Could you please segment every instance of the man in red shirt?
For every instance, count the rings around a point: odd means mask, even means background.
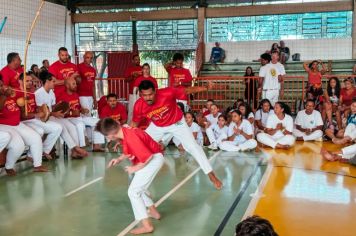
[[[79,137],[79,143],[80,147],[86,146],[85,139],[85,130],[86,126],[90,126],[90,131],[87,135],[90,139],[93,134],[93,152],[102,152],[105,150],[100,146],[105,143],[104,136],[98,132],[94,130],[95,126],[99,119],[92,117],[88,116],[89,110],[81,107],[79,100],[79,95],[76,93],[77,89],[76,79],[72,78],[66,79],[64,84],[66,89],[62,95],[58,97],[57,102],[62,102],[60,101],[68,102],[70,107],[70,111],[68,113],[67,117],[76,127]]]
[[[173,61],[165,65],[165,68],[169,75],[169,80],[168,85],[173,88],[190,87],[193,79],[191,74],[189,70],[184,68],[183,67],[184,56],[180,53],[176,53],[173,57]],[[186,94],[182,94],[181,96],[177,97],[177,102],[180,102],[184,104],[185,110],[186,111],[188,110],[187,103],[188,99],[188,95]]]
[[[100,119],[107,118],[111,118],[118,122],[122,125],[122,124],[126,123],[127,119],[127,114],[125,106],[124,106],[118,102],[117,97],[117,95],[112,93],[107,95],[107,103],[101,110],[99,116]]]
[[[130,123],[132,116],[133,106],[136,100],[134,95],[133,94],[133,90],[134,82],[136,79],[138,77],[142,75],[142,68],[140,65],[140,58],[138,54],[136,54],[132,56],[132,65],[127,68],[124,75],[125,79],[129,84],[129,98],[128,115],[128,119]]]
[[[34,172],[46,172],[48,171],[46,167],[42,166],[42,141],[40,136],[32,129],[21,122],[20,121],[21,112],[19,107],[17,101],[20,97],[16,92],[10,89],[5,88],[3,84],[2,80],[0,80],[0,130],[7,132],[11,135],[11,141],[14,145],[10,147],[7,154],[7,158],[5,166],[6,173],[11,176],[16,175],[14,168],[14,166],[17,160],[22,154],[26,145],[30,147],[30,151],[32,155],[33,160]]]
[[[79,76],[78,70],[76,65],[70,62],[69,57],[68,51],[65,47],[61,47],[60,49],[59,47],[58,54],[59,60],[55,62],[49,67],[48,71],[56,78],[55,83],[55,87],[54,92],[57,98],[60,95],[61,97],[65,90],[64,81],[69,78],[77,79]]]
[[[38,133],[41,137],[45,134],[47,134],[46,138],[43,143],[43,156],[48,160],[52,159],[51,154],[52,149],[59,137],[62,131],[62,126],[52,121],[42,122],[39,117],[45,115],[38,111],[35,97],[33,84],[32,81],[32,77],[28,75],[26,77],[26,85],[23,85],[23,80],[24,74],[20,74],[20,84],[22,90],[26,86],[27,94],[26,93],[27,99],[27,117],[25,114],[25,107],[21,107],[22,115],[21,119],[23,123],[31,128]],[[25,96],[22,92],[20,96]]]
[[[206,88],[200,87],[178,88],[167,88],[156,90],[153,83],[150,81],[143,81],[140,83],[139,90],[142,97],[135,103],[133,117],[131,124],[132,127],[137,127],[137,125],[142,119],[146,118],[152,121],[146,130],[147,133],[156,141],[160,141],[164,137],[168,136],[175,137],[182,145],[185,150],[193,156],[203,170],[205,174],[207,174],[217,189],[222,189],[222,184],[220,181],[215,175],[209,162],[201,146],[198,145],[183,116],[182,112],[178,107],[175,100],[183,94],[190,94],[208,90]]]
[[[2,74],[3,83],[5,86],[9,86],[18,89],[20,88],[19,79],[20,74],[23,73],[23,69],[21,66],[21,60],[18,53],[14,52],[7,54],[7,59],[8,65],[5,66],[0,72],[1,76]]]
[[[156,142],[146,133],[140,129],[122,126],[116,121],[110,118],[106,118],[99,121],[96,126],[96,130],[100,132],[110,140],[121,140],[123,149],[123,154],[119,157],[110,161],[108,168],[118,164],[125,159],[129,159],[133,165],[125,168],[129,175],[130,174],[135,173],[128,190],[128,195],[130,199],[136,221],[141,221],[141,226],[131,231],[130,234],[139,234],[150,233],[154,231],[154,229],[147,211],[147,207],[151,217],[157,219],[161,217],[154,204],[150,196],[148,189],[164,162],[164,158],[162,154],[160,145]]]
[[[82,107],[88,109],[90,115],[94,104],[94,108],[97,108],[95,85],[96,72],[95,68],[91,66],[91,65],[93,58],[93,53],[88,51],[86,51],[84,55],[84,62],[78,65],[78,69],[80,77],[80,82],[78,85],[78,93],[80,97],[80,103]]]

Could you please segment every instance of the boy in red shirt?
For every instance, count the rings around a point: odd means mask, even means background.
[[[122,125],[122,124],[126,123],[127,119],[127,114],[126,109],[123,105],[118,102],[116,93],[115,94],[112,93],[107,95],[107,104],[100,110],[99,117],[101,119],[110,117],[111,118],[118,122]]]
[[[2,76],[3,83],[5,86],[9,86],[18,89],[20,88],[19,79],[20,74],[23,73],[23,69],[21,66],[21,60],[18,53],[14,52],[7,54],[7,59],[8,65],[5,66],[0,72]]]
[[[133,117],[131,124],[132,127],[137,127],[138,123],[145,118],[152,121],[146,130],[147,133],[156,141],[164,141],[169,140],[174,137],[179,141],[187,152],[191,154],[217,189],[222,189],[222,183],[216,176],[201,146],[198,145],[183,116],[182,112],[176,104],[176,99],[184,94],[190,94],[205,91],[212,86],[210,83],[208,88],[202,87],[176,88],[167,88],[156,90],[153,83],[145,80],[139,86],[141,98],[135,103]]]
[[[168,83],[169,87],[175,88],[179,88],[190,87],[193,79],[191,74],[189,70],[184,68],[183,67],[184,56],[180,53],[176,53],[173,57],[173,61],[165,65],[165,68],[169,75],[169,81]],[[186,94],[182,94],[181,96],[177,98],[177,102],[180,102],[184,104],[185,110],[186,111],[187,111],[187,107],[188,95]]]
[[[58,54],[59,60],[55,62],[49,67],[48,71],[56,78],[55,83],[55,87],[54,92],[56,96],[56,98],[62,94],[63,94],[65,90],[64,81],[69,78],[72,78],[77,79],[79,76],[78,70],[76,65],[70,62],[69,57],[68,51],[65,47],[61,47],[60,49],[59,47]]]
[[[151,218],[160,219],[160,215],[149,195],[148,189],[164,162],[164,158],[162,154],[160,145],[156,142],[146,133],[140,129],[122,126],[117,122],[110,118],[106,118],[99,121],[96,126],[96,130],[100,132],[110,140],[121,140],[123,149],[123,154],[119,157],[110,161],[107,167],[111,167],[120,163],[125,159],[129,159],[133,165],[125,168],[129,175],[130,174],[134,173],[134,176],[128,189],[128,193],[136,220],[141,221],[141,226],[131,231],[132,234],[139,234],[150,233],[154,231],[154,229],[146,209],[148,208]]]
[[[97,108],[96,94],[95,89],[95,84],[96,72],[95,68],[91,66],[91,65],[93,58],[93,53],[88,51],[86,51],[84,55],[84,62],[78,65],[78,70],[81,80],[80,78],[80,82],[78,85],[78,92],[80,100],[80,103],[82,107],[88,109],[90,114],[93,108]]]

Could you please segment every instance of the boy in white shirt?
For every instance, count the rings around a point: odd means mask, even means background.
[[[274,107],[275,114],[273,114],[268,117],[265,132],[257,134],[257,140],[261,143],[267,146],[274,148],[288,149],[295,144],[295,137],[292,135],[293,131],[293,121],[292,116],[288,115],[290,112],[289,107],[285,104],[281,102],[277,102]]]
[[[228,129],[228,128],[226,125],[226,117],[223,115],[219,115],[217,124],[213,125],[206,129],[206,133],[210,143],[210,147],[209,145],[208,148],[213,150],[217,150],[219,145],[220,145],[223,140],[227,139]]]
[[[283,97],[283,78],[285,74],[285,70],[283,65],[278,62],[279,57],[278,52],[272,52],[272,61],[268,64],[265,65],[260,68],[259,75],[260,79],[260,83],[258,91],[262,94],[262,99],[269,99],[273,107],[278,100],[279,100],[279,96]],[[260,58],[269,61],[268,55],[262,54]]]
[[[243,118],[241,112],[238,110],[234,110],[232,113],[232,121],[230,125],[229,124],[228,135],[228,141],[223,141],[219,146],[220,149],[226,151],[245,151],[254,149],[257,147],[257,143],[255,139],[253,139],[253,135],[254,137],[252,126],[248,120],[244,119]]]
[[[305,110],[303,110],[299,111],[295,120],[295,128],[293,132],[294,135],[298,141],[322,141],[323,131],[322,132],[323,125],[323,121],[320,112],[315,110],[315,104],[314,100],[311,99],[306,102],[305,106]]]

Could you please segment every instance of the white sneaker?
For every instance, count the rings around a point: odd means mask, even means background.
[[[217,150],[218,148],[216,144],[214,143],[208,146],[208,148],[212,150]]]

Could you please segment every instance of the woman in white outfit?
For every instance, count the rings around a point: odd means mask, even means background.
[[[295,144],[295,137],[292,135],[293,131],[293,120],[290,115],[290,109],[285,103],[281,102],[277,102],[274,107],[275,114],[273,114],[268,117],[265,132],[257,134],[257,140],[261,143],[267,146],[274,148],[288,149]]]
[[[213,125],[206,129],[206,133],[210,143],[210,147],[209,145],[208,148],[213,150],[217,150],[222,141],[227,140],[228,128],[226,125],[227,119],[225,115],[219,115],[217,124]]]
[[[223,141],[219,146],[220,149],[226,151],[245,151],[249,150],[254,149],[257,147],[257,143],[255,139],[254,138],[253,130],[252,126],[248,120],[244,119],[240,111],[239,110],[235,110],[231,112],[232,116],[232,121],[228,129],[228,141]]]
[[[196,122],[196,120],[194,114],[191,112],[186,112],[184,116],[187,124],[193,135],[197,143],[201,146],[203,146],[203,134],[201,128]],[[173,137],[173,141],[176,146],[181,150],[184,150],[181,144],[178,139],[174,138]]]
[[[255,124],[256,130],[255,128],[256,133],[263,132],[266,128],[267,121],[268,117],[272,114],[274,114],[274,111],[272,106],[269,100],[267,99],[262,99],[260,103],[259,107],[255,114]]]

